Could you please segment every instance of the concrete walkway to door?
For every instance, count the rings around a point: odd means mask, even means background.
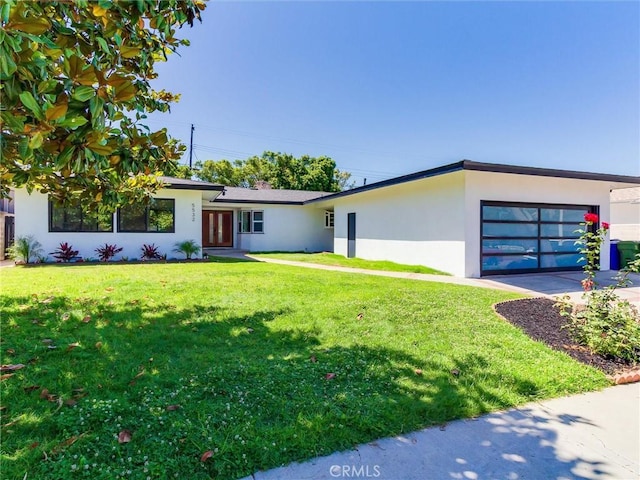
[[[310,268],[380,276],[472,286],[476,287],[497,289],[535,296],[542,296],[553,298],[568,294],[573,302],[580,303],[584,292],[580,281],[584,278],[584,272],[563,272],[510,275],[503,275],[480,278],[465,278],[441,275],[424,274],[405,272],[394,272],[325,265],[268,258],[241,253],[241,257],[262,262],[282,264]],[[640,274],[630,274],[631,286],[616,290],[619,297],[627,300],[640,307]],[[596,279],[601,287],[617,283],[614,278],[619,271],[602,271],[597,274]]]

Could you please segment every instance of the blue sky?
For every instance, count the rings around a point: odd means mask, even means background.
[[[634,175],[640,175],[640,2],[209,2],[201,23],[178,32],[192,43],[158,67],[159,78],[153,85],[183,95],[170,114],[151,115],[148,125],[155,130],[165,125],[171,134],[189,145],[190,124],[194,123],[194,160],[243,159],[267,150],[332,157],[341,169],[351,171],[358,186],[367,178],[368,183],[465,159],[478,161]]]

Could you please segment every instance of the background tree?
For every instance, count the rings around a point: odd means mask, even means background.
[[[210,182],[239,187],[254,187],[258,181],[265,181],[270,183],[272,188],[284,189],[337,192],[354,186],[349,181],[351,174],[337,169],[335,161],[326,156],[312,157],[305,155],[297,158],[289,154],[266,151],[260,156],[254,156],[244,160],[236,160],[232,162],[226,160],[198,162],[193,173],[199,179]]]
[[[170,169],[180,157],[184,147],[167,136],[166,129],[153,132],[139,122],[150,112],[169,110],[169,105],[179,97],[169,92],[152,90],[150,83],[156,76],[154,63],[168,59],[166,55],[189,42],[175,38],[176,27],[193,23],[205,6],[201,0],[146,0],[126,1],[104,0],[75,0],[48,2],[0,0],[0,71],[2,154],[0,166],[0,194],[6,196],[10,187],[25,187],[30,191],[37,189],[64,203],[81,203],[89,208],[113,208],[119,204],[147,198],[160,185],[152,174]]]

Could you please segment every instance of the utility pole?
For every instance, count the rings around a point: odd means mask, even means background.
[[[190,146],[189,155],[189,168],[192,169],[192,165],[193,147],[193,133],[195,128],[193,124],[191,124]]]

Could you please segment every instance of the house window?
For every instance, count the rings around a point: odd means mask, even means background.
[[[49,232],[113,232],[113,215],[89,212],[85,212],[82,207],[78,205],[72,206],[63,206],[52,201],[49,201]]]
[[[325,211],[324,223],[324,227],[330,229],[334,228],[334,212],[332,211]]]
[[[5,212],[10,214],[14,214],[14,193],[12,189],[9,193],[9,197],[7,198],[0,199],[0,212]]]
[[[238,229],[239,233],[264,233],[264,211],[241,211],[239,217],[239,222]]]
[[[132,204],[120,208],[118,216],[118,231],[123,232],[146,232],[169,233],[175,232],[175,199],[160,199],[154,198],[148,205]]]

